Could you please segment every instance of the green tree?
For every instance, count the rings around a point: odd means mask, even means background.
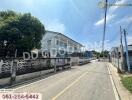
[[[14,54],[14,52],[17,48],[18,52],[18,55],[22,55],[22,52],[26,51],[30,51],[34,48],[38,48],[38,50],[41,46],[41,42],[42,38],[45,33],[45,29],[43,24],[36,18],[29,13],[22,14],[14,12],[15,11],[3,11],[1,12],[0,13],[0,53],[4,56],[8,55],[9,54]]]
[[[109,51],[105,50],[101,52],[98,52],[94,50],[92,51],[95,56],[98,57],[108,57],[109,55]]]
[[[100,54],[100,57],[108,57],[109,55],[109,51],[105,50],[106,51],[102,51]]]
[[[100,57],[100,52],[98,52],[94,50],[92,51],[93,53],[96,57]]]

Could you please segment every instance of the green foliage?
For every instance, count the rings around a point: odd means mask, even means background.
[[[121,80],[124,86],[132,93],[132,76],[130,77],[122,77],[122,80]]]
[[[102,52],[101,53],[94,50],[92,51],[95,56],[96,54],[96,57],[108,57],[109,53],[110,52],[106,50]]]
[[[45,29],[42,23],[36,18],[29,13],[22,14],[14,12],[15,11],[3,11],[1,12],[0,13],[0,51],[1,49],[2,51],[3,47],[7,49],[5,50],[4,48],[5,53],[10,52],[9,48],[12,44],[14,50],[17,49],[19,54],[21,55],[23,51],[31,51],[34,47],[39,49],[41,46],[41,41],[43,34],[44,36],[45,30]],[[4,44],[5,40],[7,42],[6,45]]]
[[[100,57],[108,57],[109,53],[110,52],[106,50],[100,53]]]
[[[98,52],[94,50],[92,51],[95,56],[96,54],[96,57],[100,57],[100,52]]]

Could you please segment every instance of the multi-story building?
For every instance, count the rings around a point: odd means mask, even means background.
[[[50,57],[62,57],[69,56],[71,54],[76,52],[77,53],[81,52],[81,51],[83,47],[83,45],[77,42],[61,33],[50,31],[46,31],[46,32],[42,40],[42,49],[40,50],[44,51],[48,51],[50,53]]]

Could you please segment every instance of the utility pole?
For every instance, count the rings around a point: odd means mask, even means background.
[[[104,23],[103,36],[102,44],[102,48],[103,58],[104,56],[104,43],[105,39],[106,27],[106,23],[107,11],[107,4],[108,0],[106,0],[105,3],[105,12]]]
[[[122,27],[120,25],[120,46],[121,58],[121,70],[123,73],[125,69],[124,66],[124,53],[122,40]]]
[[[132,72],[131,71],[129,60],[128,49],[128,48],[126,36],[126,30],[124,28],[124,37],[126,50],[126,57],[128,69],[128,72]]]

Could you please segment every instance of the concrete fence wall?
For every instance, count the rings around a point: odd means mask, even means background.
[[[113,65],[117,68],[119,68],[122,72],[122,68],[121,59],[116,58],[112,58],[111,61]]]
[[[78,65],[79,63],[79,57],[71,57],[71,64],[74,65]]]
[[[16,76],[16,80],[15,81],[16,83],[20,82],[31,79],[38,77],[42,75],[46,75],[47,73],[54,72],[54,69],[49,69],[51,70],[46,70],[32,73],[22,75]]]
[[[19,82],[21,82],[27,80],[44,75],[51,72],[56,72],[57,68],[62,67],[64,66],[66,69],[66,66],[70,65],[70,59],[68,58],[57,58],[49,59],[48,57],[48,59],[40,59],[28,61],[25,61],[21,59],[9,60],[10,59],[6,60],[0,60],[0,88],[3,85],[5,85],[13,83],[13,84]],[[49,60],[52,62],[50,63],[49,64]],[[57,67],[58,66],[60,67]],[[22,73],[23,72],[25,73]]]
[[[52,62],[51,66],[54,65],[54,67],[52,67],[49,69],[33,72],[30,72],[22,74],[18,74],[15,72],[22,72],[20,71],[30,70],[32,68],[36,69],[40,68],[49,67],[45,65],[47,64],[45,63],[47,63],[45,59],[38,59],[35,61],[25,61],[21,59],[13,60],[0,60],[0,75],[4,74],[2,73],[10,74],[5,78],[0,77],[0,87],[4,85],[17,83],[25,81],[31,79],[44,75],[51,72],[56,72],[58,68],[62,67],[60,68],[64,69],[62,68],[67,68],[71,67],[71,63],[77,64],[77,65],[81,62],[87,62],[90,60],[86,59],[81,59],[78,57],[71,57],[73,58],[68,59],[70,58],[64,58],[60,59],[62,58],[56,58],[58,59],[54,58],[57,60],[53,60],[50,62]],[[65,65],[66,63],[66,67]]]
[[[113,57],[111,59],[112,64],[116,67],[120,69],[121,72],[123,69],[122,68],[122,64],[121,59],[120,59]],[[127,67],[126,58],[124,61],[124,67],[125,69],[124,70],[127,71]],[[129,61],[131,68],[132,66],[132,61],[130,59]]]
[[[1,79],[0,80],[0,86],[1,86],[5,85],[10,84],[11,78],[3,78]]]
[[[36,72],[25,74],[16,76],[14,83],[17,83],[25,81],[31,79],[38,77],[42,75],[45,75],[51,72],[54,72],[54,69],[50,69],[48,70],[47,70]],[[9,78],[4,78],[0,79],[0,86],[5,85],[11,84],[11,77],[7,77]]]
[[[71,61],[72,65],[76,65],[85,64],[90,62],[90,59],[84,58],[75,57],[71,57]]]

